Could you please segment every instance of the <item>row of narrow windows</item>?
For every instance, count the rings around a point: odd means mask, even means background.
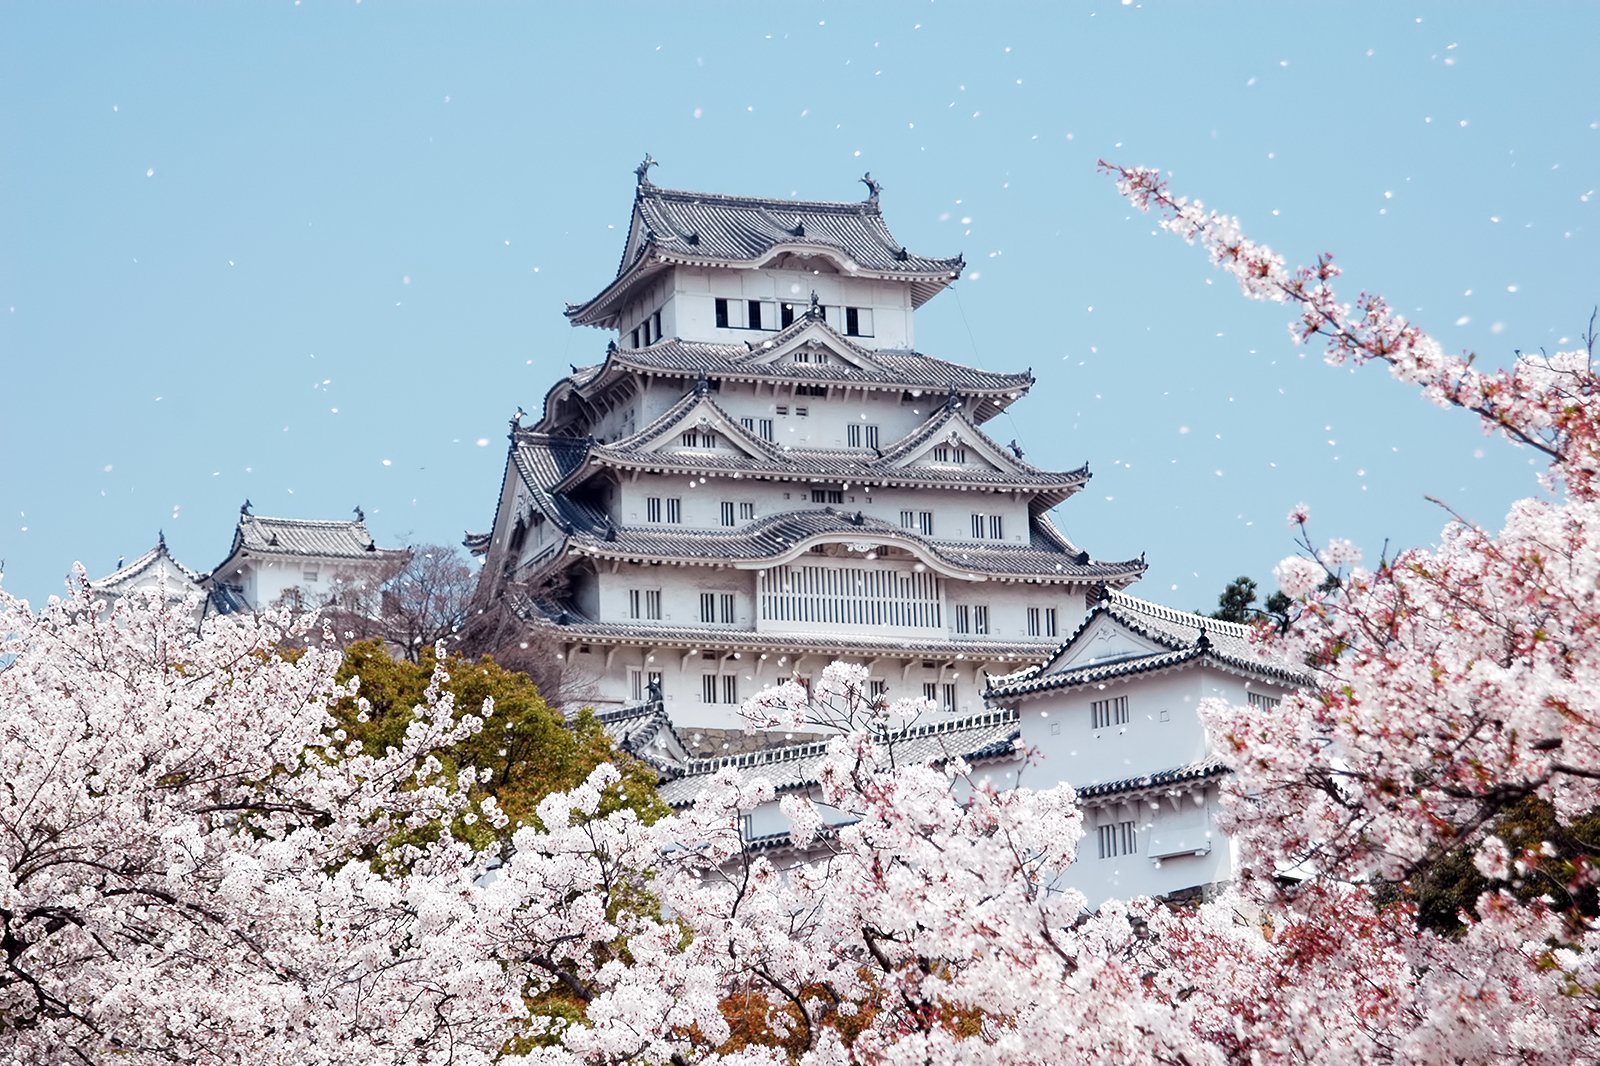
[[[714,301],[714,321],[717,328],[777,331],[791,326],[800,312],[794,303],[762,300],[748,300],[718,297]],[[873,309],[867,307],[824,305],[822,309],[825,320],[836,329],[842,329],[846,336],[874,337]]]
[[[682,498],[676,497],[662,497],[646,496],[646,521],[653,524],[683,524]],[[973,539],[1004,540],[1004,523],[1002,514],[971,513],[971,535]],[[755,520],[756,515],[754,502],[719,501],[720,525],[733,528],[738,522]],[[931,538],[934,534],[934,511],[901,510],[899,514],[901,527]],[[827,505],[841,505],[846,501],[843,489],[811,489],[808,494],[811,503]]]
[[[699,600],[699,619],[703,624],[734,625],[737,618],[736,594],[726,592],[701,592]],[[961,635],[990,635],[990,606],[958,604],[953,607],[954,632]],[[628,591],[628,616],[630,620],[658,621],[662,619],[662,592],[658,589],[633,589]],[[1027,634],[1034,637],[1054,637],[1058,635],[1058,609],[1054,607],[1027,607],[1026,612]],[[1095,702],[1092,711],[1095,729],[1128,722],[1126,696],[1116,700]],[[1251,693],[1252,705],[1265,698]],[[1119,708],[1114,712],[1108,709],[1114,704]]]

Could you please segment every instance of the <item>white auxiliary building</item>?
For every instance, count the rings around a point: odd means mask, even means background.
[[[915,347],[914,312],[959,276],[963,261],[913,255],[888,232],[871,176],[864,202],[819,202],[716,195],[660,189],[649,180],[649,157],[642,166],[620,267],[601,293],[566,312],[573,323],[615,331],[603,360],[557,381],[531,426],[515,421],[492,533],[467,538],[485,558],[479,609],[510,608],[534,639],[556,647],[571,681],[603,712],[655,703],[681,728],[737,726],[740,702],[762,688],[842,659],[864,664],[884,696],[925,696],[949,712],[980,714],[986,674],[1012,672],[1049,654],[1097,586],[1125,587],[1144,573],[1143,559],[1101,562],[1068,541],[1047,514],[1088,482],[1089,470],[1047,471],[1023,461],[1020,446],[998,444],[981,427],[1029,391],[1032,373],[983,371],[921,354]]]
[[[337,606],[373,614],[377,587],[402,567],[410,555],[405,549],[379,548],[364,524],[364,514],[356,507],[354,520],[322,520],[279,518],[253,515],[247,500],[241,511],[228,556],[204,579],[211,611],[224,614],[265,608],[283,603],[306,608]]]
[[[203,611],[202,592],[207,575],[187,567],[171,554],[163,533],[158,534],[157,545],[129,563],[118,559],[118,568],[112,573],[88,583],[96,595],[104,600],[108,610],[118,600],[132,594],[155,592],[167,600],[177,602],[193,596],[197,614]]]
[[[971,765],[975,778],[1000,788],[1074,785],[1085,822],[1077,860],[1054,883],[1081,891],[1092,908],[1109,899],[1146,895],[1171,899],[1199,896],[1231,878],[1237,865],[1231,843],[1216,825],[1220,781],[1229,771],[1210,749],[1196,710],[1208,697],[1267,710],[1309,678],[1264,653],[1244,626],[1181,612],[1107,589],[1072,634],[1039,665],[991,681],[985,693],[991,708],[981,713],[919,722],[895,743],[896,762],[939,762],[958,756]],[[813,860],[829,848],[827,835],[805,852],[792,846],[779,802],[785,795],[803,793],[820,803],[819,770],[828,745],[812,742],[716,758],[683,759],[673,736],[637,730],[622,743],[665,769],[660,795],[675,808],[691,804],[709,776],[728,766],[771,780],[778,795],[748,816],[745,833],[751,848],[769,853],[780,866]],[[852,812],[822,807],[824,823],[840,827],[854,820]]]

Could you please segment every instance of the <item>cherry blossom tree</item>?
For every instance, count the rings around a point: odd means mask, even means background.
[[[486,1062],[508,1038],[507,1019],[524,1015],[516,987],[472,939],[451,936],[472,914],[474,858],[447,836],[427,846],[403,842],[411,831],[463,815],[464,782],[445,778],[425,754],[480,729],[482,717],[458,713],[436,683],[397,747],[369,753],[334,729],[327,705],[356,691],[333,683],[339,654],[316,648],[285,658],[273,649],[302,640],[306,624],[272,612],[214,620],[197,633],[186,605],[130,596],[103,616],[80,570],[75,593],[33,614],[25,603],[0,595],[0,1049],[16,1062]]]
[[[1490,431],[1551,460],[1542,482],[1556,497],[1515,503],[1500,533],[1452,520],[1436,548],[1408,550],[1366,569],[1348,541],[1314,548],[1304,507],[1289,516],[1305,550],[1277,567],[1279,586],[1298,603],[1280,648],[1319,669],[1321,683],[1266,713],[1211,704],[1204,709],[1213,743],[1234,762],[1227,828],[1243,849],[1242,896],[1224,905],[1254,912],[1273,934],[1207,938],[1181,923],[1162,923],[1175,968],[1189,972],[1230,1052],[1274,1061],[1329,1057],[1568,1063],[1597,1057],[1597,934],[1593,910],[1557,904],[1592,895],[1598,871],[1592,848],[1565,853],[1551,840],[1510,849],[1495,831],[1497,817],[1531,796],[1547,803],[1564,826],[1600,805],[1600,484],[1600,408],[1593,366],[1593,318],[1585,349],[1519,358],[1509,370],[1486,370],[1453,355],[1370,293],[1347,305],[1333,291],[1339,272],[1329,255],[1292,272],[1275,252],[1245,238],[1237,221],[1173,194],[1158,171],[1103,165],[1134,205],[1160,214],[1163,227],[1204,248],[1250,297],[1292,304],[1296,341],[1323,340],[1330,364],[1380,362],[1432,402],[1475,414]],[[1418,927],[1410,900],[1416,882],[1447,854],[1466,848],[1492,887],[1473,903],[1460,936],[1443,938]],[[1552,892],[1515,891],[1544,878]]]

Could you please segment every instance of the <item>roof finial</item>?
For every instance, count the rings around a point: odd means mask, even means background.
[[[810,294],[810,303],[806,314],[808,318],[819,319],[824,317],[818,294],[814,288]]]
[[[947,411],[957,411],[963,406],[954,384],[950,385],[944,406]]]
[[[1024,457],[1024,451],[1016,439],[1014,437],[1007,446],[1012,451],[1016,458],[1020,460]]]
[[[701,369],[694,388],[696,396],[704,396],[708,394],[710,387],[709,379],[705,371]]]
[[[1206,627],[1202,624],[1199,628],[1199,632],[1198,637],[1195,643],[1196,648],[1203,650],[1211,648],[1211,642],[1206,630]]]
[[[252,504],[248,497],[243,503],[240,509],[240,515],[243,517],[247,517],[251,516],[251,512]]]
[[[659,165],[647,151],[641,163],[634,169],[640,187],[650,186],[649,173],[650,168]]]
[[[164,530],[158,530],[158,548],[165,550],[166,544],[164,534]]]
[[[859,181],[867,186],[869,192],[868,203],[876,205],[879,201],[879,196],[882,189],[882,184],[873,179],[869,171],[865,173]]]
[[[355,514],[357,523],[364,522],[365,516],[363,508],[358,504],[353,509],[353,513]]]

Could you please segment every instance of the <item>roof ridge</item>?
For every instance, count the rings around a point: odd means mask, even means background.
[[[845,201],[790,199],[668,188],[652,184],[639,188],[639,199],[679,200],[692,203],[711,203],[719,205],[782,210],[788,208],[824,209],[830,212],[844,214],[882,214],[879,205],[869,200]]]
[[[1110,594],[1112,606],[1122,605],[1131,610],[1149,615],[1173,623],[1200,628],[1247,640],[1254,628],[1247,624],[1227,621],[1158,604],[1114,589]]]
[[[685,776],[697,776],[730,766],[742,769],[775,764],[827,753],[827,749],[834,739],[848,734],[842,732],[821,741],[810,741],[709,758],[693,758],[686,763]],[[915,727],[909,726],[885,738],[891,744],[970,729],[1007,724],[1021,720],[1015,709],[997,709],[970,714],[962,718],[938,721]]]

